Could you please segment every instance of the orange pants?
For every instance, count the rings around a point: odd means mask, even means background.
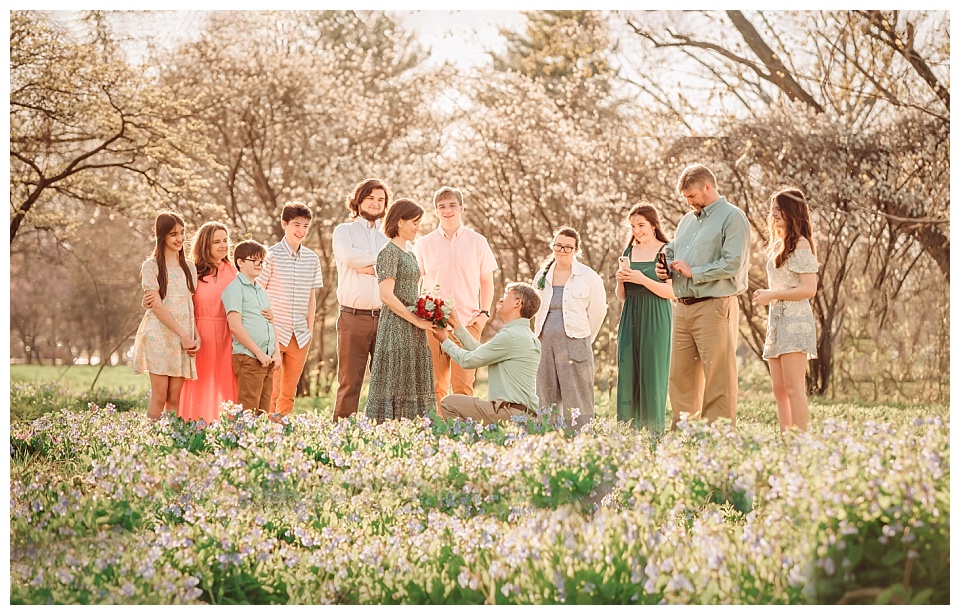
[[[303,348],[299,347],[295,336],[291,336],[288,346],[280,345],[281,363],[280,368],[275,371],[271,404],[271,412],[286,416],[292,411],[294,398],[299,380],[306,361],[309,348],[309,341]]]

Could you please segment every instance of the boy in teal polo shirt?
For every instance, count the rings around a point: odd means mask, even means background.
[[[259,414],[269,409],[273,386],[273,370],[280,364],[280,351],[274,327],[263,315],[263,310],[271,307],[266,291],[255,281],[262,271],[267,248],[253,240],[246,240],[237,244],[234,251],[234,262],[239,272],[236,278],[222,292],[222,301],[226,312],[228,325],[233,336],[232,361],[238,387],[238,404]]]

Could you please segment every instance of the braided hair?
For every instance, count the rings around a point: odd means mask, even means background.
[[[538,290],[543,290],[545,287],[545,276],[556,261],[555,253],[551,250],[551,255],[544,261],[541,268],[535,276],[535,282]],[[551,244],[553,244],[557,238],[562,235],[574,239],[576,251],[574,256],[579,256],[580,252],[580,237],[577,231],[571,227],[567,226],[563,226],[555,231]]]

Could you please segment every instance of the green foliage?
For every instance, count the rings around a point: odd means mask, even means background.
[[[218,423],[204,427],[175,419],[152,423],[141,414],[96,408],[56,412],[13,429],[11,442],[11,599],[12,603],[413,604],[572,604],[745,603],[778,604],[851,602],[944,603],[949,599],[949,433],[946,407],[872,408],[814,403],[812,431],[779,438],[769,405],[747,404],[764,422],[742,417],[738,429],[690,423],[652,443],[646,435],[601,419],[577,434],[557,416],[486,427],[430,419],[372,424],[362,416],[335,423],[306,411],[278,424],[245,412],[226,412]]]
[[[53,383],[26,383],[11,381],[10,422],[29,421],[60,409],[84,407],[88,404],[103,406],[109,405],[119,411],[132,411],[146,408],[148,396],[134,388],[127,389],[98,387],[92,391],[88,391],[79,395],[65,385]]]

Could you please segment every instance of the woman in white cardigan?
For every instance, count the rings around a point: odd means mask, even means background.
[[[555,233],[551,242],[553,256],[547,259],[534,278],[534,286],[540,291],[541,303],[534,320],[534,332],[541,341],[541,357],[537,380],[537,394],[542,407],[554,405],[569,411],[568,416],[574,416],[573,409],[580,410],[574,422],[577,427],[583,426],[594,417],[595,411],[593,342],[597,335],[607,310],[606,293],[601,277],[593,270],[576,259],[580,256],[580,237],[575,229],[561,226]]]

